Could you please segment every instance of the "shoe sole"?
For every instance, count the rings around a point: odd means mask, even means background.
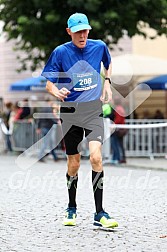
[[[70,223],[66,224],[63,223],[64,226],[76,226],[76,224],[68,224]]]
[[[113,228],[118,227],[118,223],[117,222],[113,222],[113,223],[109,225],[105,225],[99,222],[95,221],[94,222],[93,224],[96,226],[107,228]]]
[[[70,222],[63,222],[63,225],[66,226],[75,226],[76,224],[76,222],[72,222],[68,221]]]

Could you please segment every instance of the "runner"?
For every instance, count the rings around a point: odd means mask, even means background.
[[[71,37],[71,41],[57,47],[52,53],[43,71],[42,75],[47,78],[47,91],[62,102],[61,111],[62,126],[68,159],[67,163],[68,169],[66,174],[69,199],[68,205],[63,223],[65,225],[76,225],[76,212],[77,208],[76,199],[76,193],[78,178],[78,172],[80,165],[80,157],[79,144],[82,140],[85,133],[89,144],[90,157],[90,161],[92,168],[92,180],[96,212],[94,215],[94,225],[110,228],[117,227],[118,223],[105,212],[102,205],[103,195],[103,180],[104,174],[102,164],[102,159],[101,148],[103,140],[103,120],[101,116],[102,112],[102,102],[109,102],[112,98],[112,93],[110,88],[111,64],[111,58],[106,44],[100,40],[94,40],[88,39],[89,31],[92,29],[86,15],[81,13],[75,13],[69,17],[67,24],[68,24],[67,32]],[[102,90],[100,73],[101,63],[102,61],[105,69],[105,78],[104,85]]]

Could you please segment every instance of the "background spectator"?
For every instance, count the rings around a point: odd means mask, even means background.
[[[156,110],[154,117],[154,119],[164,119],[164,116],[162,112],[158,109],[159,110]]]
[[[9,126],[10,128],[9,124],[10,120],[9,121],[12,110],[13,104],[10,102],[9,102],[5,104],[5,111],[3,115],[3,119],[8,132],[6,133],[8,134],[5,134],[6,150],[7,151],[11,152],[12,151],[11,136],[10,132],[9,131]]]
[[[143,116],[142,119],[150,119],[151,117],[150,112],[148,110],[144,110],[143,112]]]
[[[127,132],[127,130],[125,129],[117,129],[117,127],[115,131],[111,136],[111,142],[112,158],[111,163],[114,164],[122,163],[126,163],[126,159],[124,147],[123,140],[124,137]],[[106,116],[108,117],[116,124],[125,124],[125,111],[122,105],[121,100],[122,99],[116,98],[115,97],[113,108],[110,115]]]
[[[25,119],[29,118],[30,114],[31,116],[31,111],[29,106],[28,105],[28,99],[24,99],[22,105],[22,110],[20,115],[20,119]]]
[[[54,159],[54,161],[57,161],[58,159],[56,153],[54,149],[53,142],[53,137],[52,130],[56,131],[55,127],[53,130],[52,126],[55,124],[57,124],[59,119],[55,117],[53,112],[52,103],[48,98],[46,101],[46,107],[41,107],[39,111],[41,113],[43,113],[43,115],[41,114],[43,118],[37,120],[37,134],[41,134],[43,139],[42,138],[42,142],[41,149],[40,149],[38,157],[40,162],[44,162],[45,161],[44,159],[47,154],[47,153],[51,153]],[[56,134],[53,135],[56,136]]]

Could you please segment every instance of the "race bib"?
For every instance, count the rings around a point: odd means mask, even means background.
[[[80,91],[89,90],[95,88],[97,85],[97,73],[95,72],[91,72],[89,73],[85,73],[81,74],[75,73],[73,75],[73,80],[74,90],[76,91]]]

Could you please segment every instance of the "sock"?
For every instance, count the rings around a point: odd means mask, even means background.
[[[68,207],[76,207],[76,194],[77,186],[78,178],[78,174],[75,176],[70,176],[67,174],[66,173],[67,182],[68,192],[69,198],[69,202]]]
[[[96,213],[98,213],[103,210],[102,204],[103,196],[103,182],[104,172],[102,171],[103,172],[98,172],[92,171],[92,180],[94,195],[96,211]]]

